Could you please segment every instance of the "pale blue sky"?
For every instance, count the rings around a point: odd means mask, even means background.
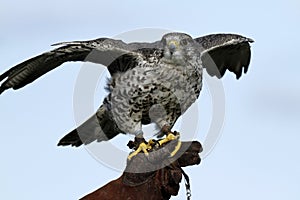
[[[300,40],[300,1],[233,1],[177,1],[112,1],[106,2],[90,0],[77,3],[73,1],[42,1],[30,0],[21,2],[13,0],[0,2],[0,73],[20,62],[40,53],[51,49],[50,44],[62,41],[90,39],[105,36],[111,37],[120,33],[140,28],[152,27],[186,32],[195,37],[211,33],[225,32],[238,33],[252,38],[256,41],[252,46],[252,58],[249,73],[238,81],[228,73],[223,80],[226,96],[226,119],[222,135],[215,149],[200,165],[186,169],[191,178],[193,199],[217,200],[222,199],[264,200],[266,199],[279,200],[283,199],[298,200],[300,196],[300,148],[299,144],[300,138],[300,84],[299,80],[300,68],[298,60]],[[57,141],[67,132],[75,126],[73,111],[73,95],[74,85],[81,65],[71,63],[48,74],[34,83],[18,91],[8,91],[0,96],[0,134],[2,141],[0,147],[1,166],[0,171],[0,199],[77,199],[119,176],[121,173],[99,163],[83,148],[60,148],[56,146]],[[186,194],[182,183],[179,196],[172,199],[184,199]]]

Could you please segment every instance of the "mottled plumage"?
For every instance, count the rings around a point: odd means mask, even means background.
[[[61,47],[32,58],[11,68],[0,76],[0,81],[3,81],[0,87],[0,94],[9,88],[18,89],[33,81],[49,71],[68,61],[85,61],[104,64],[112,76],[107,87],[109,93],[102,105],[92,117],[76,129],[72,131],[60,140],[59,145],[66,145],[79,146],[83,144],[88,144],[96,140],[101,141],[108,140],[120,133],[142,134],[142,124],[154,123],[160,128],[166,126],[172,127],[176,121],[197,99],[201,91],[203,67],[212,76],[222,77],[227,69],[236,74],[237,79],[242,75],[242,71],[247,72],[250,60],[250,44],[253,40],[234,34],[214,34],[194,39],[185,33],[170,33],[163,36],[161,40],[153,43],[131,43],[127,44],[119,40],[104,38],[88,41],[78,41],[55,44]]]

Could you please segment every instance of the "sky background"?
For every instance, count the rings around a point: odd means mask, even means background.
[[[226,118],[221,137],[213,151],[203,161],[199,166],[188,167],[186,171],[191,179],[193,199],[217,200],[222,199],[239,200],[262,200],[266,199],[279,200],[283,199],[298,200],[300,196],[300,132],[300,67],[298,63],[300,39],[300,2],[295,0],[275,1],[260,1],[256,0],[244,2],[231,0],[225,1],[161,1],[111,1],[107,2],[90,0],[80,2],[55,0],[49,1],[6,1],[0,0],[0,74],[20,62],[38,54],[51,49],[50,45],[61,41],[84,40],[106,36],[111,37],[127,31],[143,28],[157,28],[185,32],[195,37],[212,33],[238,33],[254,39],[252,46],[252,57],[249,72],[237,81],[232,74],[227,73],[223,80],[223,84],[226,97]],[[62,148],[56,146],[57,141],[66,133],[75,127],[73,104],[73,95],[75,82],[82,65],[71,63],[57,69],[19,91],[8,91],[0,96],[0,135],[1,139],[0,152],[1,161],[0,170],[0,199],[77,199],[120,176],[121,172],[100,163],[83,148]],[[198,103],[202,127],[209,127],[206,113],[211,105],[204,91]],[[186,199],[184,186],[182,183],[179,195],[171,199]],[[202,128],[196,138],[202,140],[206,129]],[[101,91],[98,99],[104,98]]]

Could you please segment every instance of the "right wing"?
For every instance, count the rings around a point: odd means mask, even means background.
[[[62,45],[62,46],[51,51],[47,52],[25,61],[19,64],[0,75],[0,82],[4,81],[3,82],[0,87],[0,94],[4,91],[10,88],[17,89],[21,88],[28,84],[32,82],[43,75],[59,66],[65,62],[72,61],[85,61],[102,64],[108,67],[114,60],[122,55],[126,54],[129,58],[133,58],[139,55],[138,53],[132,50],[133,46],[127,44],[120,40],[115,40],[107,38],[99,38],[99,39],[87,41],[79,41],[60,43],[54,45]]]
[[[250,62],[251,52],[250,47],[250,43],[254,42],[253,40],[240,35],[234,34],[212,34],[207,36],[199,37],[194,40],[199,43],[202,49],[201,58],[203,66],[210,76],[216,76],[220,78],[225,74],[226,70],[233,72],[236,76],[237,79],[239,79],[244,71],[245,74],[248,69]]]

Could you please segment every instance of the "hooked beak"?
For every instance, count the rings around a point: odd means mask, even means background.
[[[168,45],[169,50],[171,54],[173,54],[178,46],[178,43],[175,41],[170,41]]]

